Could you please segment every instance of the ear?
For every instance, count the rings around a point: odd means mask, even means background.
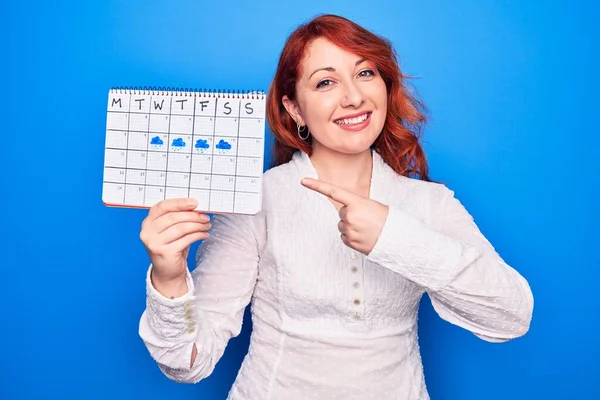
[[[305,125],[305,124],[299,110],[298,104],[294,101],[290,99],[289,99],[287,95],[283,95],[282,102],[287,111],[297,124],[301,126]]]

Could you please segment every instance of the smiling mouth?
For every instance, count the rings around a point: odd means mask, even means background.
[[[335,123],[342,126],[349,126],[356,125],[362,123],[367,120],[370,116],[372,112],[367,112],[363,114],[356,117],[351,118],[347,118],[334,120]]]

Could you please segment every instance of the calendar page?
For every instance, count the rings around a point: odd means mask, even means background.
[[[103,187],[102,196],[105,205],[115,207],[150,207],[162,200],[170,198],[195,198],[198,202],[198,210],[219,213],[255,214],[261,209],[261,202],[265,131],[265,93],[187,92],[148,90],[111,89],[108,96]]]

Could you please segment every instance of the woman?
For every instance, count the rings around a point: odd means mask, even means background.
[[[196,203],[189,199],[166,200],[151,208],[139,234],[153,261],[147,275],[147,307],[140,321],[140,335],[164,374],[177,381],[197,382],[209,376],[221,357],[229,340],[240,333],[245,306],[252,300],[253,329],[249,350],[229,395],[229,400],[311,399],[428,399],[417,340],[417,311],[422,294],[427,293],[440,317],[490,342],[504,342],[525,335],[532,317],[533,297],[526,280],[502,260],[449,188],[429,180],[426,161],[417,139],[417,129],[425,120],[415,99],[408,93],[389,43],[344,18],[324,15],[295,30],[285,45],[267,101],[267,119],[276,140],[274,152],[276,166],[264,174],[263,210],[255,216],[216,215],[210,224],[207,215],[194,211]],[[190,243],[205,238],[198,251],[196,268],[190,274],[186,261]]]

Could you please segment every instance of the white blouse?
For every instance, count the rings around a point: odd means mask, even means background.
[[[490,342],[502,342],[522,336],[528,331],[533,309],[533,297],[527,281],[501,258],[482,234],[464,207],[444,185],[399,176],[374,152],[370,198],[389,206],[388,216],[374,249],[366,256],[342,244],[337,226],[339,218],[336,209],[326,197],[302,186],[299,181],[304,177],[319,178],[306,153],[297,152],[291,161],[264,173],[263,210],[255,216],[217,215],[213,216],[211,237],[200,245],[196,267],[188,276],[189,292],[180,298],[168,299],[154,289],[147,274],[147,306],[140,319],[139,333],[153,358],[166,376],[178,382],[198,382],[208,377],[221,357],[229,340],[240,333],[245,308],[250,301],[253,327],[249,349],[227,400],[366,399],[429,399],[424,378],[417,337],[417,317],[419,301],[426,291],[440,317]],[[198,352],[194,365],[189,367],[194,342]]]

